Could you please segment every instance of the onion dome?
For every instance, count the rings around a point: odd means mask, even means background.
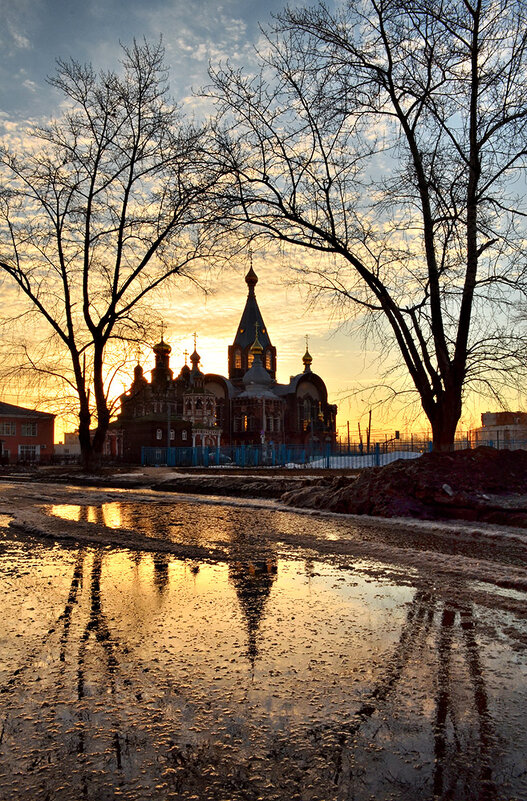
[[[245,277],[245,280],[249,288],[249,292],[254,292],[254,288],[258,282],[258,278],[256,274],[251,264],[251,266]]]
[[[196,365],[200,362],[200,355],[198,354],[196,349],[195,348],[193,352],[190,356],[190,360],[194,367]]]
[[[309,372],[311,369],[311,365],[313,360],[309,352],[308,347],[308,335],[306,335],[306,350],[304,355],[302,359],[304,366],[304,372]]]
[[[244,375],[242,380],[245,387],[245,394],[256,396],[265,394],[273,383],[273,379],[263,365],[261,357],[263,349],[258,340],[258,336],[256,331],[256,337],[251,350],[254,358],[251,366]]]
[[[257,395],[269,389],[273,383],[273,379],[263,365],[259,354],[257,354],[250,368],[244,375],[242,380],[246,390],[252,395]]]
[[[131,387],[133,393],[137,392],[148,383],[144,375],[142,366],[138,362],[134,369],[134,378]]]
[[[260,357],[263,353],[263,347],[260,342],[258,338],[258,331],[259,325],[257,321],[255,324],[255,339],[249,351],[255,356],[259,355]]]
[[[171,346],[167,343],[165,343],[162,336],[160,342],[153,346],[153,350],[156,355],[169,355],[171,352]]]

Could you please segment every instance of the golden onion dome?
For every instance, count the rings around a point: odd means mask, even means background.
[[[255,339],[250,349],[251,354],[254,356],[263,354],[263,347],[260,342],[258,338],[258,323],[255,323]]]
[[[163,337],[161,337],[161,341],[155,345],[154,344],[153,350],[156,355],[167,355],[171,353],[171,346],[167,343],[164,342]]]

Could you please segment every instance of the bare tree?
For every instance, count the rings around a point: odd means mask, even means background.
[[[225,67],[212,72],[212,95],[217,98],[220,115],[217,132],[220,151],[234,177],[225,186],[234,225],[310,250],[301,268],[301,279],[316,293],[337,299],[369,329],[373,320],[382,339],[394,342],[431,425],[435,449],[452,448],[466,386],[495,394],[524,362],[524,339],[511,328],[512,310],[525,298],[525,253],[527,122],[527,9],[523,0],[350,0],[333,14],[323,5],[279,14],[259,54],[261,71],[253,76]]]
[[[142,341],[148,328],[147,298],[172,277],[186,275],[194,264],[210,258],[216,248],[210,225],[209,192],[217,177],[207,162],[204,129],[185,123],[169,96],[162,44],[135,43],[123,49],[122,72],[95,73],[92,67],[59,60],[56,74],[50,81],[64,96],[65,110],[62,116],[49,124],[29,131],[29,144],[12,149],[3,146],[0,157],[3,190],[0,194],[0,266],[5,280],[14,283],[28,303],[24,314],[36,314],[46,325],[63,359],[30,364],[69,384],[78,398],[79,436],[85,466],[91,467],[101,454],[110,416],[106,354],[116,341]]]

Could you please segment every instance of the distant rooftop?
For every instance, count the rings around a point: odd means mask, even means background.
[[[56,415],[48,412],[42,412],[11,404],[0,401],[0,416],[20,417],[35,418],[35,417],[44,419],[45,418],[56,417]]]

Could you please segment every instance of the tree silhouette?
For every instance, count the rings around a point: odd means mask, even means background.
[[[409,383],[431,424],[435,449],[452,448],[466,386],[497,396],[523,366],[524,340],[513,328],[511,312],[525,298],[525,186],[527,111],[524,77],[527,64],[527,11],[524,2],[495,3],[490,0],[416,0],[350,0],[333,13],[323,4],[307,9],[288,9],[279,15],[259,55],[260,73],[250,76],[227,66],[212,72],[212,93],[219,105],[218,150],[232,178],[223,185],[233,227],[254,237],[258,234],[305,249],[299,277],[316,295],[338,303],[346,319],[357,318],[368,336],[374,331],[383,345],[396,346]]]
[[[29,143],[0,149],[0,167],[3,188],[0,194],[0,268],[5,279],[14,283],[27,303],[23,311],[24,323],[31,314],[44,321],[50,334],[48,353],[29,365],[59,379],[73,390],[78,402],[79,436],[85,466],[93,466],[101,454],[111,411],[109,392],[111,350],[114,343],[144,339],[151,319],[144,301],[171,278],[188,275],[191,267],[216,253],[216,244],[209,221],[208,191],[217,178],[206,157],[204,129],[186,123],[168,95],[163,47],[134,42],[131,47],[123,47],[122,71],[96,74],[92,67],[58,60],[57,73],[49,82],[62,93],[66,109],[59,119],[29,131]]]

